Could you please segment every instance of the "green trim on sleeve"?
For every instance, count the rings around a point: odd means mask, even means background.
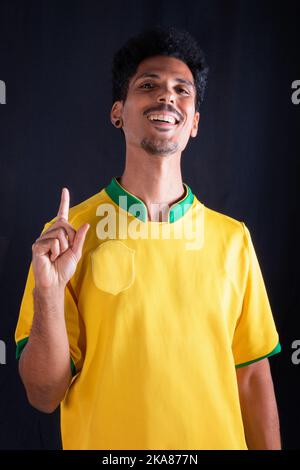
[[[16,358],[18,361],[24,348],[28,341],[29,337],[25,337],[17,342],[16,347]]]
[[[253,363],[263,359],[274,355],[280,352],[281,352],[281,346],[279,341],[277,345],[269,354],[268,354],[258,358],[251,361],[236,365],[234,366],[237,368],[238,368],[249,365]]]
[[[73,360],[71,356],[70,360],[71,366],[72,377],[74,377],[77,373],[74,361]]]
[[[16,358],[18,361],[24,348],[28,341],[29,337],[25,337],[17,342],[16,347]],[[74,361],[73,360],[71,356],[70,359],[70,364],[72,375],[73,378],[77,373]]]

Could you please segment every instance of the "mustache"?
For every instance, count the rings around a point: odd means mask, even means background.
[[[162,112],[169,112],[175,115],[179,122],[180,121],[183,119],[183,118],[181,114],[175,109],[170,105],[166,104],[161,104],[161,105],[151,108],[147,109],[144,113],[144,115],[148,115],[146,114],[157,112],[157,113]]]

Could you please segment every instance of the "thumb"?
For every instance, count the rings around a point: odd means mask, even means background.
[[[84,224],[77,230],[73,243],[72,250],[78,261],[81,257],[82,253],[82,250],[84,243],[86,235],[90,227],[90,224]]]

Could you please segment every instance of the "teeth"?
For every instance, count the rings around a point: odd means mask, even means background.
[[[175,118],[173,116],[167,115],[152,115],[148,116],[148,119],[152,121],[157,120],[168,122],[172,124],[175,124],[176,122]]]

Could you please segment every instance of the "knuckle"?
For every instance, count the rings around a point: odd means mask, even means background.
[[[74,230],[72,226],[67,220],[63,219],[62,220],[62,225],[68,229],[73,230]]]
[[[74,236],[75,233],[73,228],[68,228],[68,230],[66,230],[66,236],[70,239],[74,238],[75,234]]]
[[[69,229],[68,225],[62,220],[59,225],[58,224],[55,228],[56,232],[62,235],[66,236],[68,235]]]
[[[65,238],[67,237],[68,233],[65,227],[60,227],[60,229],[59,229],[62,236]]]
[[[51,226],[50,228],[49,228],[41,234],[39,238],[41,239],[47,237],[52,230],[53,230]]]

